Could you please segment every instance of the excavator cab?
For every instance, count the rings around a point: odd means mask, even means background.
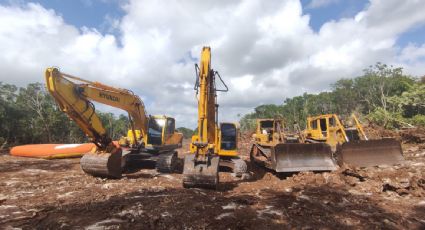
[[[238,131],[236,125],[232,123],[221,123],[220,126],[220,132],[221,130],[220,139],[220,148],[222,151],[235,152],[236,154],[237,146],[237,141]]]
[[[158,145],[158,146],[162,145],[167,142],[168,139],[174,134],[175,130],[175,122],[174,118],[163,116],[150,116],[150,118],[148,124],[148,135],[147,144],[150,144],[155,146]]]

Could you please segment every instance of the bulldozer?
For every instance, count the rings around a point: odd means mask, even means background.
[[[254,142],[251,147],[250,156],[251,161],[257,164],[279,173],[284,172],[284,173],[306,171],[329,171],[336,170],[337,166],[332,157],[332,152],[330,146],[324,143],[317,143],[305,144],[303,137],[300,133],[299,127],[295,126],[295,132],[289,132],[283,119],[256,119],[256,131],[253,137]]]
[[[218,114],[217,91],[227,92],[228,88],[217,71],[211,69],[211,51],[210,47],[203,47],[201,54],[200,65],[195,64],[196,81],[194,89],[198,98],[198,107],[197,134],[192,136],[190,147],[190,152],[185,155],[183,173],[183,187],[187,188],[196,187],[216,189],[219,182],[219,174],[220,166],[230,168],[236,176],[240,176],[247,171],[247,166],[245,161],[239,158],[238,149],[237,150],[239,130],[235,123],[218,123]],[[219,89],[215,86],[218,78],[224,87],[223,89]]]
[[[392,138],[386,138],[374,140],[370,140],[365,133],[363,128],[357,117],[352,113],[351,118],[344,122],[335,114],[326,114],[307,118],[307,128],[304,130],[303,135],[305,142],[314,143],[327,143],[335,153],[335,157],[339,165],[346,164],[357,167],[363,167],[385,165],[392,165],[400,163],[404,160],[400,142]]]
[[[60,72],[58,68],[52,67],[45,70],[45,80],[48,91],[53,97],[61,110],[73,120],[97,147],[93,152],[84,154],[80,161],[81,168],[86,173],[95,176],[113,178],[121,178],[124,170],[130,165],[137,165],[145,161],[156,161],[156,169],[160,172],[172,172],[175,168],[178,161],[176,149],[182,146],[183,135],[175,131],[175,119],[164,115],[147,116],[143,101],[130,90],[113,87],[97,82],[93,82]],[[92,101],[121,109],[127,112],[129,120],[129,129],[126,137],[122,137],[118,142],[114,142],[103,125]]]

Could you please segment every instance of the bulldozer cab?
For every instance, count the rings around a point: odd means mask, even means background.
[[[284,121],[281,119],[257,119],[257,127],[256,131],[255,140],[263,145],[272,145],[280,142],[283,140],[279,140],[280,136],[281,136],[283,131],[284,131]]]
[[[334,150],[338,143],[344,142],[345,131],[343,126],[338,117],[334,114],[328,114],[312,117],[307,117],[307,128],[305,131],[305,135],[309,140],[317,142],[325,142],[331,146]]]
[[[236,124],[232,123],[221,123],[220,125],[219,140],[219,144],[220,142],[219,148],[218,155],[223,156],[236,156],[237,154],[237,148],[238,130]]]

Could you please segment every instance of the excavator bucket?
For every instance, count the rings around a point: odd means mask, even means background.
[[[186,188],[192,188],[194,187],[212,189],[216,189],[219,182],[219,178],[218,174],[219,168],[219,161],[220,161],[218,156],[210,157],[208,161],[203,162],[195,160],[195,154],[185,155],[183,174],[183,186]]]
[[[272,168],[274,168],[276,172],[289,172],[312,171],[329,171],[336,170],[337,166],[334,161],[332,157],[332,152],[330,146],[326,144],[322,143],[313,143],[309,144],[297,143],[281,143],[283,144],[278,144],[271,148],[271,152]]]
[[[118,179],[122,177],[122,152],[121,148],[117,148],[114,153],[107,153],[103,152],[99,153],[88,153],[83,156],[80,161],[81,169],[86,173],[95,176]]]
[[[392,138],[386,138],[388,139],[372,140],[364,140],[347,142],[338,147],[337,152],[338,165],[346,164],[357,167],[363,167],[385,165],[393,165],[401,163],[404,159],[402,151],[400,142]]]

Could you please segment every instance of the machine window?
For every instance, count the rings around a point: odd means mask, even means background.
[[[317,130],[318,126],[317,128],[317,122],[318,121],[315,120],[311,121],[311,124],[310,122],[312,129]]]
[[[171,118],[167,118],[167,131],[166,129],[167,134],[173,134],[175,129],[175,120]]]
[[[234,124],[221,124],[221,149],[226,150],[232,150],[236,149],[237,142],[237,132],[236,128]]]
[[[322,131],[323,132],[327,131],[326,119],[320,119],[320,127]]]
[[[149,121],[148,130],[148,143],[152,144],[153,145],[161,145],[162,143],[162,131],[165,124],[165,119],[155,119],[151,118]]]
[[[261,128],[273,128],[273,121],[261,121]]]
[[[335,127],[335,120],[332,116],[330,119],[329,117],[329,124],[331,127]]]
[[[318,120],[320,121],[320,128],[322,132],[322,135],[325,137],[327,137],[327,123],[325,118],[323,119]]]

